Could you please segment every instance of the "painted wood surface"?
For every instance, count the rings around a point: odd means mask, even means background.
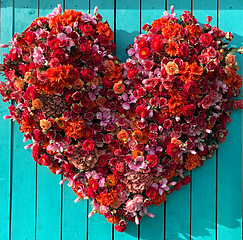
[[[192,178],[192,183],[169,195],[166,203],[159,206],[151,206],[149,211],[157,216],[153,219],[144,216],[139,227],[129,222],[127,231],[123,233],[114,232],[111,224],[107,223],[102,215],[94,215],[91,219],[87,217],[90,209],[86,200],[74,204],[75,195],[67,185],[59,186],[60,176],[52,175],[47,168],[37,166],[32,159],[30,150],[24,150],[23,136],[19,132],[17,124],[1,118],[8,113],[7,104],[0,101],[0,150],[2,154],[0,162],[1,173],[0,178],[0,240],[114,240],[144,240],[148,239],[159,240],[195,239],[200,240],[242,240],[242,111],[236,111],[232,112],[232,123],[228,124],[229,133],[226,139],[212,159],[207,160],[202,168],[195,169],[191,174]],[[93,12],[94,7],[98,6],[101,14],[115,32],[114,34],[117,47],[116,55],[123,61],[127,58],[125,50],[137,35],[142,32],[141,28],[146,22],[151,23],[152,20],[160,17],[165,9],[169,9],[171,4],[175,5],[176,14],[181,14],[183,10],[192,10],[199,22],[204,23],[207,15],[213,16],[213,24],[225,31],[231,31],[235,37],[233,44],[239,46],[243,45],[243,0],[237,0],[182,0],[78,0],[24,0],[1,0],[1,16],[0,43],[7,43],[11,38],[14,32],[22,32],[37,16],[44,16],[48,13],[59,3],[66,9],[73,9]],[[239,74],[243,76],[243,65],[242,56],[237,56],[240,68]]]

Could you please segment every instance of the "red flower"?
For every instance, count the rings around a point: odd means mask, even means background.
[[[49,166],[51,163],[51,161],[48,155],[44,154],[42,155],[41,156],[39,160],[41,164],[45,166]]]
[[[35,162],[36,160],[36,163],[41,153],[41,151],[42,147],[38,144],[35,144],[32,149],[32,156]]]
[[[90,44],[86,43],[82,43],[79,48],[80,51],[84,54],[90,54],[92,52],[92,48],[91,48]]]
[[[146,108],[144,106],[140,105],[141,106],[137,106],[136,111],[137,117],[141,118],[145,118],[147,116],[147,112],[148,112]]]
[[[141,39],[138,43],[138,48],[140,49],[146,47],[147,47],[147,41],[145,39]]]
[[[95,142],[92,140],[86,140],[84,141],[82,146],[84,151],[92,151],[95,147]]]
[[[148,167],[153,168],[157,166],[159,161],[158,157],[155,155],[148,155],[146,158],[146,159],[148,162]]]
[[[134,79],[136,76],[138,72],[139,71],[135,68],[131,69],[133,70],[128,70],[127,75],[128,79]]]
[[[184,44],[179,44],[179,51],[178,55],[180,58],[184,58],[188,57],[189,51],[188,46]]]
[[[197,88],[197,83],[194,82],[194,81],[191,81],[187,82],[184,86],[184,92],[188,95],[192,95],[196,92]]]
[[[31,43],[34,42],[35,38],[36,40],[36,34],[34,32],[30,31],[28,31],[27,33],[26,31],[25,37],[26,38],[24,38],[27,43]]]
[[[172,157],[176,156],[177,155],[178,155],[180,150],[178,145],[174,143],[170,143],[167,148],[166,153]]]
[[[139,52],[139,58],[144,59],[148,59],[151,55],[151,50],[147,47],[142,48]]]
[[[81,74],[84,81],[89,82],[93,79],[93,72],[89,69],[84,69]]]
[[[57,50],[58,49],[60,44],[60,40],[57,38],[52,39],[49,43],[49,47],[52,49],[50,50]]]
[[[182,110],[182,114],[187,117],[193,115],[195,111],[195,106],[192,104],[184,106]]]
[[[84,35],[88,36],[92,36],[94,32],[94,30],[91,25],[82,25],[80,29],[83,31]]]
[[[87,196],[91,198],[95,198],[97,194],[94,192],[91,186],[87,186],[86,191]]]
[[[24,99],[28,101],[28,100],[32,99],[31,100],[38,98],[39,94],[37,92],[37,88],[34,86],[29,86],[26,90],[26,91],[23,96]]]
[[[108,156],[106,155],[101,155],[98,159],[97,165],[99,165],[97,166],[102,168],[107,166],[108,164]]]
[[[73,171],[73,165],[71,164],[63,163],[62,166],[64,172],[67,173],[72,173]]]
[[[157,198],[158,194],[158,190],[157,189],[153,187],[149,187],[146,191],[146,194],[148,198],[153,199]]]
[[[124,232],[126,229],[126,225],[120,226],[122,225],[116,225],[115,224],[114,229],[119,232]]]
[[[151,50],[154,51],[158,51],[156,52],[162,51],[162,50],[164,46],[164,45],[159,36],[155,35],[154,37],[153,35],[153,38],[151,42]]]
[[[98,180],[97,179],[93,179],[89,181],[89,187],[95,192],[96,192],[99,186]]]
[[[202,34],[200,38],[200,42],[201,42],[203,47],[209,47],[213,40],[213,39],[212,35],[208,33],[203,33],[205,34]]]

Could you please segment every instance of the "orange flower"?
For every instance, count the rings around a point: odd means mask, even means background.
[[[142,141],[143,137],[143,132],[140,130],[139,129],[135,130],[132,134],[132,138],[137,141],[140,142]]]
[[[188,171],[190,171],[199,165],[201,157],[197,154],[193,155],[195,154],[188,153],[190,154],[187,154],[187,159],[185,163],[185,169]]]
[[[52,165],[49,167],[49,170],[54,174],[56,174],[56,171],[60,169],[60,167],[57,161],[53,161]]]
[[[151,25],[153,27],[151,28],[155,28],[162,29],[169,21],[165,18],[159,18],[161,19],[154,20]]]
[[[115,178],[112,174],[109,174],[106,178],[106,182],[109,187],[115,186],[117,184],[117,180]]]
[[[75,183],[75,186],[72,187],[72,189],[76,195],[80,198],[84,198],[83,197],[82,193],[78,192],[79,188],[81,185],[82,184],[79,184]]]
[[[182,108],[183,108],[185,103],[184,102],[184,101],[181,96],[180,96],[178,91],[174,90],[170,92],[171,99],[169,100],[168,105],[169,109],[169,113],[170,115],[174,115],[178,116],[181,115]]]
[[[48,79],[48,82],[45,84],[41,84],[38,82],[35,83],[36,86],[41,90],[51,95],[55,94],[56,93],[56,89],[60,89],[67,88],[71,82],[72,83],[76,81],[75,77],[76,79],[77,75],[77,72],[73,66],[67,65],[61,65],[61,66],[54,68],[50,68],[46,71],[46,75]]]
[[[166,50],[167,54],[169,54],[171,56],[177,56],[179,52],[179,48],[178,44],[173,41],[170,41],[169,44],[169,46]]]
[[[25,81],[30,84],[35,84],[36,83],[36,79],[32,74],[31,72],[26,72],[24,78]]]
[[[202,31],[199,26],[195,25],[186,25],[185,29],[189,30],[188,31],[190,36],[194,36],[194,37],[198,38],[202,35]]]
[[[198,81],[202,75],[203,73],[203,67],[199,67],[196,62],[192,63],[190,66],[190,70],[192,77],[192,78],[194,81]]]
[[[57,125],[62,129],[65,129],[67,125],[67,123],[64,119],[63,117],[59,117],[61,118],[56,118],[55,120]]]
[[[143,156],[143,152],[138,150],[134,150],[133,152],[132,150],[132,155],[133,159],[135,159],[139,156]]]
[[[106,218],[107,221],[114,224],[118,224],[120,220],[120,219],[118,215],[112,215],[112,217],[108,218]]]
[[[178,74],[179,73],[179,69],[178,65],[174,62],[170,61],[171,62],[168,62],[165,69],[166,69],[167,74],[172,75]]]
[[[122,80],[118,81],[118,82],[114,84],[113,89],[116,94],[122,94],[125,90],[125,85],[124,85]]]
[[[67,10],[61,15],[59,14],[51,18],[49,22],[49,27],[52,29],[58,29],[56,28],[60,25],[68,26],[73,26],[75,22],[82,23],[81,17],[82,13],[74,10]]]
[[[32,106],[36,109],[41,109],[43,106],[43,104],[41,100],[39,99],[33,99],[32,102]]]
[[[23,132],[27,133],[31,132],[35,129],[36,125],[36,122],[32,121],[31,123],[27,123],[26,121],[22,120],[20,126],[20,131]]]
[[[180,32],[180,30],[182,27],[180,24],[176,23],[167,23],[162,29],[162,34],[167,38],[175,37],[179,36]]]
[[[162,195],[158,195],[158,197],[154,199],[152,199],[152,204],[159,205],[166,201],[166,195],[165,191]]]
[[[112,191],[109,193],[99,194],[96,198],[97,202],[101,204],[99,205],[103,205],[108,207],[109,206],[116,201],[118,197],[118,193],[116,191]]]
[[[111,60],[106,60],[104,63],[104,64],[107,68],[109,71],[113,71],[115,69],[115,65],[113,61]]]
[[[17,89],[24,89],[25,82],[24,79],[23,79],[19,77],[20,78],[15,78],[14,84]]]
[[[77,120],[73,120],[69,121],[67,127],[65,129],[65,133],[68,137],[73,138],[76,140],[80,138],[82,138],[82,130],[84,126],[84,120],[83,122],[82,118],[78,118]]]
[[[99,34],[103,34],[107,36],[107,38],[108,36],[110,40],[113,40],[113,33],[107,22],[107,21],[103,23],[102,22],[98,22],[97,31]]]
[[[40,127],[41,127],[43,131],[45,131],[51,128],[52,125],[50,121],[46,119],[41,119],[40,122]]]
[[[168,181],[172,179],[175,175],[175,170],[172,170],[167,176],[166,178]]]
[[[129,135],[126,130],[122,129],[119,133],[118,131],[117,137],[119,140],[125,143],[127,143],[127,138],[128,140]]]
[[[76,90],[81,90],[83,87],[84,83],[81,79],[77,79],[72,85],[72,87]]]
[[[132,120],[130,123],[130,128],[131,126],[132,130],[136,131],[135,130],[139,129],[138,124],[137,126],[137,121],[136,120]],[[137,114],[135,113],[134,113],[135,115]],[[128,112],[130,112],[129,110]]]
[[[106,104],[107,99],[104,97],[99,96],[96,100],[97,101],[95,101],[98,106],[104,106],[105,102]]]

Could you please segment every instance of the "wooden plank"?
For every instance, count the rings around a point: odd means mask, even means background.
[[[143,240],[152,238],[155,240],[160,240],[164,239],[164,232],[165,234],[164,227],[164,208],[165,204],[163,203],[159,206],[157,206],[153,205],[148,208],[148,212],[154,214],[155,218],[145,217],[141,220],[140,229],[140,239]],[[155,19],[159,19],[163,14],[165,10],[165,2],[162,0],[159,1],[155,0],[148,1],[146,0],[142,0],[141,5],[141,26],[142,28],[145,23],[151,24]],[[142,33],[144,33],[143,30]]]
[[[168,195],[166,203],[166,220],[165,218],[166,224],[166,240],[170,240],[179,239],[183,240],[186,239],[190,239],[190,183],[186,186],[182,186],[182,188],[177,191],[173,192],[172,194]],[[184,10],[191,11],[191,1],[189,0],[182,1],[178,0],[167,0],[167,8],[170,12],[170,5],[174,5],[176,16],[179,17]]]
[[[36,174],[36,166],[32,158],[31,154],[31,150],[26,151],[23,147],[27,144],[23,142],[23,135],[20,133],[18,124],[15,121],[13,128],[13,162],[12,189],[12,201],[11,234],[11,239],[34,239],[35,233],[35,200]],[[31,21],[37,17],[37,1],[25,0],[27,1],[16,0],[14,3],[14,10],[15,14],[14,25],[14,30],[19,33],[25,30],[25,29],[31,22]]]
[[[192,239],[198,240],[202,239],[208,240],[215,239],[216,233],[216,154],[210,159],[206,160],[204,166],[200,168],[193,170],[192,175],[192,208],[191,231]],[[198,21],[202,25],[206,23],[206,16],[212,16],[213,18],[211,25],[217,25],[217,0],[212,1],[208,0],[203,1],[197,0],[193,2],[193,11],[194,15]]]
[[[97,239],[97,235],[98,235],[100,239],[108,239],[106,240],[112,239],[112,224],[107,222],[104,216],[99,214],[94,214],[93,216],[88,219],[88,238],[89,240],[93,240]],[[110,0],[104,0],[106,1],[98,0],[90,0],[90,13],[93,14],[93,11],[96,5],[99,8],[98,13],[100,13],[103,18],[103,21],[107,20],[111,27],[114,32],[114,1]],[[90,213],[92,209],[90,205],[89,206],[88,210]],[[90,200],[89,203],[91,202]]]
[[[128,0],[122,1],[116,1],[116,40],[117,48],[116,55],[121,61],[125,62],[128,57],[127,52],[126,54],[126,49],[128,45],[133,43],[136,36],[140,34],[140,0],[136,0],[132,1]],[[133,240],[138,239],[138,228],[135,223],[129,222],[126,231],[122,233],[114,232],[114,240]]]
[[[130,0],[125,0],[123,1],[117,1],[116,6],[116,39],[117,49],[116,54],[121,61],[125,61],[126,60],[128,56],[126,52],[126,47],[127,49],[128,45],[133,43],[136,36],[139,35],[140,31],[140,0],[128,1]]]
[[[81,240],[85,240],[87,235],[87,200],[82,200],[77,203],[74,203],[76,196],[72,190],[72,189],[68,187],[66,181],[63,186],[63,197],[62,220],[62,240],[74,240],[78,239]],[[65,4],[65,9],[74,9],[78,11],[82,11],[86,13],[88,11],[89,7],[89,2],[90,1],[87,0],[83,1],[66,1]]]
[[[220,147],[218,151],[218,200],[217,229],[218,239],[233,240],[242,238],[242,112],[238,110],[239,111],[233,111],[231,116],[232,122],[227,127],[229,132],[225,142]],[[219,28],[225,31],[231,31],[235,37],[233,41],[233,45],[242,46],[243,32],[242,26],[243,22],[242,13],[243,15],[243,2],[239,0],[225,1],[219,0]],[[237,55],[237,60],[239,63],[240,70],[237,74],[243,75],[242,56]]]
[[[55,239],[60,239],[61,231],[61,188],[59,184],[61,177],[53,174],[47,168],[42,166],[37,166],[37,202],[36,225],[36,239],[44,240]],[[39,16],[45,16],[50,13],[51,13],[53,8],[57,6],[61,1],[49,0],[50,1],[41,0],[39,3]]]
[[[1,159],[0,164],[1,173],[0,182],[0,191],[2,196],[5,196],[0,198],[0,220],[1,224],[0,233],[0,239],[9,239],[9,228],[11,219],[10,216],[11,192],[11,131],[11,120],[4,120],[3,117],[5,115],[9,115],[8,107],[9,105],[8,103],[4,103],[0,100],[0,137],[1,135],[0,144]],[[0,15],[1,19],[0,40],[1,44],[7,43],[11,40],[12,36],[12,30],[11,26],[13,25],[13,5],[11,0],[1,2],[1,10]],[[7,49],[1,49],[1,53],[0,58],[2,64],[3,58],[2,53],[9,51],[8,47]],[[0,80],[3,81],[4,77],[1,76]],[[5,26],[10,26],[8,28]]]

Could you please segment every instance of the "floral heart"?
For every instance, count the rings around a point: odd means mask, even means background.
[[[61,14],[62,10],[59,5],[50,15],[38,18],[22,33],[13,35],[11,50],[6,55],[2,67],[7,80],[1,83],[0,91],[4,101],[15,101],[9,106],[10,116],[4,116],[17,121],[26,139],[33,141],[25,148],[32,148],[33,159],[41,165],[47,166],[54,174],[63,174],[64,178],[61,183],[67,180],[77,196],[76,202],[82,198],[92,199],[93,209],[89,216],[97,212],[104,215],[107,221],[114,223],[116,231],[124,231],[129,220],[138,223],[143,215],[154,216],[147,212],[147,207],[152,204],[158,205],[165,201],[167,195],[190,182],[190,177],[186,173],[203,164],[207,158],[211,158],[219,143],[223,142],[227,134],[226,123],[230,121],[230,108],[242,107],[242,102],[230,100],[240,94],[241,77],[237,75],[238,65],[232,53],[237,52],[235,48],[228,49],[223,40],[233,40],[232,34],[223,32],[216,27],[210,27],[211,18],[207,16],[207,24],[200,26],[191,12],[183,12],[179,21],[171,9],[171,14],[166,12],[162,18],[154,21],[151,26],[147,24],[142,28],[147,32],[136,37],[133,45],[129,46],[128,53],[131,57],[123,65],[113,54],[116,47],[112,41],[113,33],[107,22],[102,22],[102,18],[95,8],[94,15],[68,10]]]

